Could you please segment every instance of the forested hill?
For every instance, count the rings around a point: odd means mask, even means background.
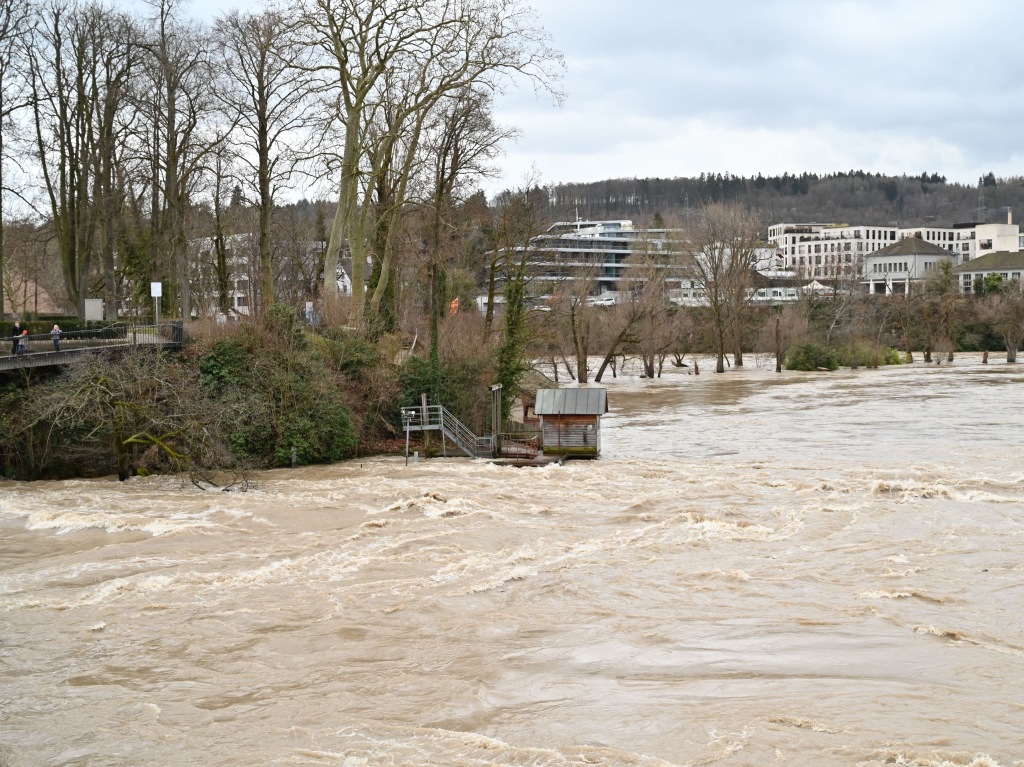
[[[841,222],[907,226],[931,223],[941,227],[970,221],[1005,221],[1008,207],[1014,210],[1014,222],[1024,219],[1024,177],[997,178],[991,173],[972,186],[948,182],[937,173],[893,177],[853,170],[824,176],[813,174],[745,177],[728,174],[703,174],[695,178],[614,179],[588,183],[563,183],[548,188],[556,217],[590,219],[632,219],[637,226],[650,226],[657,213],[671,226],[684,220],[687,212],[708,201],[736,202],[762,212],[767,223],[786,221]]]

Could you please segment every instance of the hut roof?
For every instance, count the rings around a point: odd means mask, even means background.
[[[607,391],[604,387],[578,388],[538,389],[536,398],[535,411],[537,415],[601,415],[607,412]]]

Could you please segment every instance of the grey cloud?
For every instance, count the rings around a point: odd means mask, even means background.
[[[545,0],[536,4],[556,46],[565,52],[568,64],[566,113],[528,121],[522,146],[542,146],[575,153],[597,152],[620,141],[629,119],[644,118],[671,134],[673,124],[694,119],[716,120],[731,128],[794,130],[832,127],[864,136],[864,147],[880,137],[900,135],[954,145],[979,162],[1009,159],[1018,149],[1017,127],[1024,117],[1015,52],[1024,9],[1011,2],[922,2],[866,0],[840,3],[791,0],[784,2],[694,2]],[[569,117],[577,113],[589,117],[587,136],[565,135],[565,130],[579,131],[580,120]],[[523,116],[530,108],[516,98],[516,112]]]

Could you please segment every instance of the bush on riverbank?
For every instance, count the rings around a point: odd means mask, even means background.
[[[836,370],[840,366],[838,356],[834,349],[815,343],[803,343],[791,349],[785,359],[785,368],[791,370],[812,371],[821,369]]]
[[[0,466],[6,476],[25,479],[184,471],[196,478],[209,479],[216,472],[288,466],[338,460],[378,448],[401,436],[399,406],[419,404],[421,393],[427,393],[432,403],[446,405],[474,430],[484,427],[489,404],[487,386],[493,375],[493,345],[485,343],[479,316],[448,317],[436,358],[407,355],[399,334],[374,339],[356,329],[338,326],[312,331],[289,307],[275,306],[262,318],[221,325],[199,323],[190,328],[190,342],[180,354],[141,347],[121,354],[88,356],[64,367],[6,373],[0,396]]]
[[[262,322],[241,323],[210,339],[199,339],[180,355],[141,348],[117,355],[87,356],[42,381],[34,371],[23,371],[21,385],[10,385],[1,397],[5,438],[0,450],[4,474],[18,478],[126,475],[136,472],[184,471],[205,478],[215,471],[284,466],[294,462],[302,464],[353,457],[359,445],[359,423],[350,415],[360,396],[342,370],[359,367],[343,349],[332,348],[333,341],[313,342],[291,309],[275,307]]]
[[[905,361],[897,349],[870,343],[856,342],[836,350],[837,360],[841,367],[857,368],[862,367],[875,368],[887,365],[896,365],[901,364]]]

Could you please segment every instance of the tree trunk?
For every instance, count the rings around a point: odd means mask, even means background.
[[[273,204],[271,188],[268,135],[265,119],[261,119],[259,129],[259,157],[258,180],[260,197],[259,204],[259,226],[258,241],[261,275],[262,300],[261,309],[264,313],[274,302],[274,279],[270,229]]]

